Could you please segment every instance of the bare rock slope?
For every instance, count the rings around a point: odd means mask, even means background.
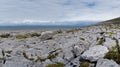
[[[105,24],[101,23],[103,24],[95,25],[91,26],[82,28],[67,30],[46,31],[41,32],[41,31],[32,31],[27,32],[25,31],[3,32],[5,33],[1,32],[0,35],[0,67],[120,67],[120,24],[116,24],[112,23]],[[108,21],[110,22],[114,22],[115,20],[113,21]],[[117,23],[119,23],[118,20],[117,18]]]

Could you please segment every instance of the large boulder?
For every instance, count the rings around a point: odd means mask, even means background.
[[[41,33],[41,38],[40,36],[41,40],[45,40],[52,39],[54,34],[54,32],[52,31],[46,31]]]
[[[99,59],[97,62],[97,63],[96,67],[119,67],[119,65],[115,62],[113,60],[103,59]]]
[[[116,41],[110,38],[106,38],[104,43],[102,44],[105,46],[110,49],[112,49],[112,47],[116,46]]]
[[[104,57],[105,55],[109,50],[108,51],[107,47],[100,45],[95,46],[91,47],[82,54],[81,57],[83,60],[87,60],[91,62],[95,62],[99,59]]]

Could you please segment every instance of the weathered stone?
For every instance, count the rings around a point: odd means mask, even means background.
[[[53,31],[46,31],[41,33],[41,38],[40,36],[41,40],[45,40],[52,39],[54,34]]]
[[[107,47],[99,45],[91,47],[82,54],[81,57],[83,60],[88,60],[92,62],[94,62],[101,58],[103,58],[105,55],[109,50],[108,51]]]
[[[111,39],[112,38],[105,38],[105,43],[104,41],[103,45],[110,49],[112,49],[112,47],[116,46],[116,41]]]
[[[97,62],[96,67],[119,67],[119,66],[115,61],[106,59],[99,59]]]

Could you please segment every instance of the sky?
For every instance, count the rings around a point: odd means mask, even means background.
[[[22,24],[39,23],[48,23],[53,22],[51,23],[55,24],[59,22],[63,22],[68,21],[72,22],[73,21],[102,21],[118,17],[120,17],[120,0],[0,0],[0,24],[8,24],[12,23],[17,24],[24,23]]]

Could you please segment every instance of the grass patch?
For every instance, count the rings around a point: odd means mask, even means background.
[[[7,38],[11,36],[10,34],[1,34],[0,37],[3,38]]]
[[[31,61],[32,61],[36,60],[35,59],[31,57],[32,58],[27,59]]]
[[[7,51],[4,52],[10,54],[12,53],[12,50],[9,50]]]
[[[58,55],[58,53],[54,53],[50,55],[46,58],[51,60],[57,57]]]
[[[45,67],[64,67],[64,64],[59,62],[55,64],[50,64]]]
[[[101,45],[106,41],[105,38],[100,38],[97,44],[97,45]]]
[[[88,62],[80,62],[80,66],[78,67],[89,67],[90,65],[90,63]]]
[[[37,33],[33,33],[28,35],[31,37],[38,37],[42,35]]]
[[[108,33],[110,37],[116,33],[113,32],[106,32]]]
[[[76,29],[70,29],[72,30],[67,30],[66,33],[74,33],[80,30]]]
[[[62,30],[58,30],[53,33],[55,34],[60,34],[64,32]]]
[[[0,57],[0,60],[6,60],[6,58],[2,57]]]
[[[83,41],[85,41],[85,39],[81,37],[79,39]]]
[[[118,42],[117,38],[116,40],[116,46],[111,49],[113,50],[111,50],[106,54],[104,58],[111,59],[115,61],[119,64],[120,64],[120,52]]]
[[[17,35],[16,38],[19,39],[25,39],[29,37],[29,35]]]

